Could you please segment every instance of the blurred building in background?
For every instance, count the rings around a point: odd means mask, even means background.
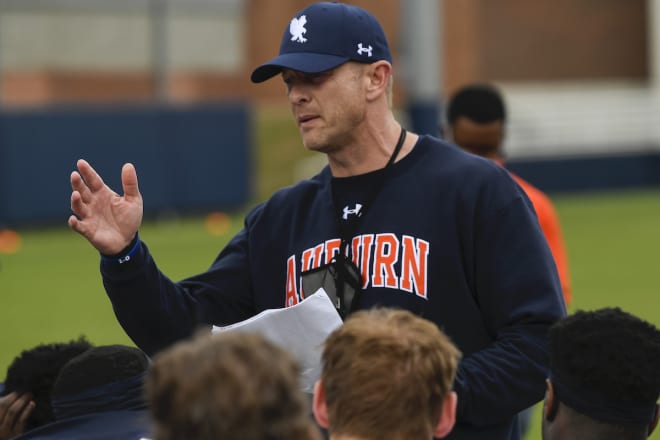
[[[415,94],[414,85],[427,73],[437,76],[437,89],[424,92],[441,107],[442,99],[463,84],[478,81],[494,82],[502,88],[508,102],[509,120],[506,148],[512,168],[547,191],[638,185],[660,185],[660,2],[656,0],[497,0],[358,0],[348,2],[371,10],[382,23],[392,45],[396,70],[395,105],[403,109]],[[15,111],[82,103],[103,104],[147,103],[199,105],[227,100],[263,104],[284,101],[283,85],[277,80],[255,86],[248,81],[252,68],[277,53],[283,28],[292,15],[310,2],[299,0],[0,0],[0,109]],[[433,17],[406,17],[407,9],[433,10]],[[421,46],[410,35],[435,39]],[[429,61],[426,70],[410,60]]]

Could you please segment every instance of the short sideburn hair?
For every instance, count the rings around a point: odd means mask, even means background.
[[[299,384],[299,366],[292,356],[257,334],[238,332],[228,332],[219,334],[200,334],[191,341],[184,341],[158,354],[155,358],[146,382],[146,389],[154,427],[154,440],[212,439],[235,440],[310,440],[317,429],[312,422],[310,409]]]
[[[365,438],[430,438],[438,421],[444,398],[451,391],[461,353],[436,325],[407,311],[381,308],[355,312],[326,340],[322,357],[323,366],[322,375],[331,433],[357,436]]]

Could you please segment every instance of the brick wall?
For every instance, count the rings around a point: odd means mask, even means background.
[[[449,92],[463,83],[482,80],[509,81],[562,81],[600,79],[626,79],[643,80],[648,74],[647,47],[646,0],[488,0],[443,0],[442,36],[444,40],[444,91]],[[282,32],[293,14],[309,3],[304,0],[246,0],[243,33],[245,52],[242,69],[228,72],[181,68],[169,73],[169,96],[176,101],[191,101],[243,97],[262,101],[283,100],[283,87],[280,81],[274,80],[256,86],[250,83],[249,74],[254,67],[277,53]],[[1,95],[6,105],[36,105],[53,102],[77,100],[111,101],[148,98],[153,95],[153,79],[147,71],[129,71],[112,74],[61,69],[54,71],[11,71],[5,65]],[[382,23],[389,38],[396,64],[397,54],[399,0],[362,0],[350,2],[372,11]],[[396,89],[395,100],[401,101],[400,89]]]

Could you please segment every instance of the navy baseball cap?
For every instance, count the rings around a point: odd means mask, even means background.
[[[278,56],[256,68],[252,73],[251,80],[256,83],[262,82],[278,74],[285,68],[306,73],[318,73],[332,69],[350,60],[367,63],[383,60],[392,61],[387,39],[382,28],[376,18],[365,10],[355,6],[333,2],[319,2],[311,5],[297,13],[284,31]]]

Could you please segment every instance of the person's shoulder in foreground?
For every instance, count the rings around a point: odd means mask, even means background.
[[[293,357],[258,334],[236,331],[216,334],[201,333],[189,341],[183,341],[156,355],[147,379],[147,396],[154,428],[153,440],[195,439],[200,440],[263,440],[320,440],[320,432],[313,422],[299,382],[299,367]]]
[[[461,353],[448,338],[435,324],[404,310],[376,308],[366,311],[359,311],[349,316],[344,324],[332,333],[325,342],[322,357],[322,375],[315,388],[314,401],[314,413],[319,424],[329,430],[330,440],[373,440],[388,439],[395,440],[444,438],[454,426],[456,413],[456,394],[451,391]]]
[[[660,330],[650,323],[618,308],[604,308],[592,311],[579,311],[561,320],[550,329],[550,371],[543,411],[543,440],[642,440],[650,435],[658,422],[660,389]]]

